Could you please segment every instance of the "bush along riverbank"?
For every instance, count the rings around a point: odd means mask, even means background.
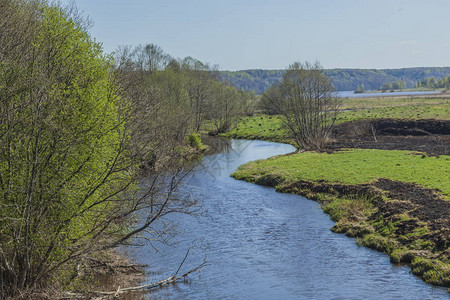
[[[450,169],[450,156],[430,157],[423,153],[403,151],[347,149],[331,153],[306,152],[286,155],[249,163],[239,167],[237,171],[232,174],[234,178],[276,188],[278,192],[295,193],[320,202],[324,211],[336,222],[332,231],[356,238],[358,245],[366,246],[388,254],[393,263],[409,264],[414,274],[431,284],[450,288],[450,178],[446,175]]]

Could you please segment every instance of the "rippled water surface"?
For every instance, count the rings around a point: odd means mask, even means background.
[[[139,263],[148,264],[149,282],[170,276],[177,268],[189,247],[193,247],[183,269],[187,270],[201,263],[206,256],[208,264],[202,271],[192,274],[187,281],[155,291],[149,295],[149,299],[450,299],[446,291],[426,284],[412,275],[408,267],[398,267],[390,264],[388,256],[363,247],[358,247],[353,239],[329,231],[333,224],[317,203],[296,195],[276,193],[274,189],[236,180],[228,176],[240,165],[249,161],[292,152],[292,146],[267,142],[235,140],[229,141],[216,140],[222,145],[219,153],[204,157],[201,164],[182,187],[182,192],[189,193],[202,201],[202,213],[198,215],[171,215],[171,219],[176,221],[178,234],[172,241],[172,246],[159,246],[159,253],[150,247],[135,250],[132,254]]]

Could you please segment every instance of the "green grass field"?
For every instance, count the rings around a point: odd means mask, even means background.
[[[376,108],[389,107],[406,106],[429,105],[450,105],[450,98],[445,96],[425,97],[402,96],[400,97],[378,97],[356,98],[346,98],[342,99],[341,109],[359,109]]]
[[[341,112],[337,118],[337,124],[353,120],[364,119],[380,118],[413,119],[450,119],[450,104],[437,104],[435,105],[422,105],[400,106],[385,107],[373,108]]]
[[[331,154],[324,153],[308,152],[271,158],[248,163],[242,166],[232,175],[236,178],[254,182],[259,178],[268,174],[281,177],[288,182],[294,182],[300,180],[336,182],[347,184],[360,184],[369,183],[379,178],[385,178],[405,182],[413,182],[427,188],[438,189],[450,199],[450,156],[430,157],[415,152],[391,150],[375,150],[349,149]]]
[[[282,121],[281,116],[256,115],[251,117],[243,117],[239,122],[235,128],[221,135],[229,138],[230,137],[252,139],[262,139],[275,141],[283,139],[288,137],[287,133],[282,129]]]

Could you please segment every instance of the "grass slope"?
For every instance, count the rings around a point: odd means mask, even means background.
[[[281,116],[256,115],[251,117],[243,117],[235,127],[231,130],[220,136],[232,138],[259,139],[277,142],[285,142],[290,143],[287,140],[289,137],[288,133],[282,128],[282,121]]]
[[[331,154],[324,153],[308,152],[271,158],[248,163],[239,167],[233,176],[238,179],[245,179],[254,182],[260,177],[268,174],[280,176],[285,180],[292,182],[301,180],[337,182],[345,184],[360,184],[369,183],[379,178],[385,178],[405,182],[412,182],[433,189],[438,189],[449,198],[450,194],[450,156],[430,157],[415,152],[392,150],[377,150],[349,149]]]

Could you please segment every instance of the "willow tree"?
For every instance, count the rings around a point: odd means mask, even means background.
[[[312,64],[307,62],[303,64],[297,62],[289,66],[284,74],[281,82],[263,95],[264,103],[271,107],[272,111],[282,115],[283,124],[289,131],[300,149],[309,150],[324,150],[329,140],[329,135],[336,118],[337,111],[339,106],[339,99],[333,95],[334,89],[328,78],[323,74],[322,69],[319,63]]]

